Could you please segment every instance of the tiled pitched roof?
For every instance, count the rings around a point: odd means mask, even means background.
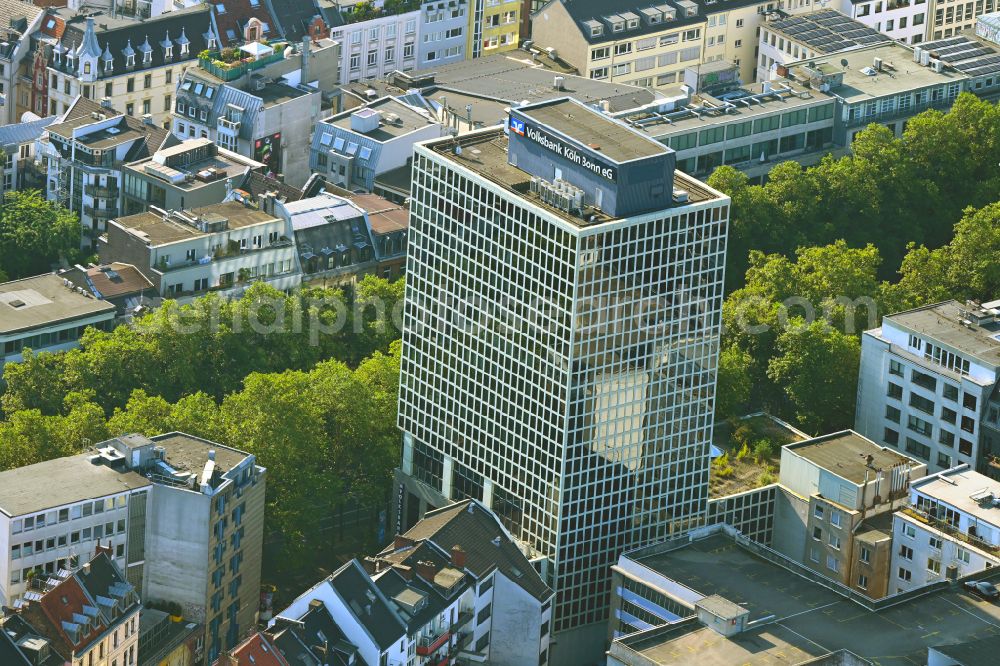
[[[277,24],[266,3],[261,0],[217,0],[212,7],[216,26],[223,46],[229,46],[244,43],[244,29],[250,18],[258,18],[265,26],[264,37],[273,38],[277,35]]]
[[[260,194],[268,192],[277,192],[277,198],[285,203],[296,202],[303,198],[302,190],[259,172],[254,171],[249,173],[240,188],[246,191],[255,201]]]
[[[480,579],[498,569],[509,579],[540,600],[548,599],[552,595],[552,591],[541,578],[519,548],[510,538],[495,516],[480,503],[469,499],[428,513],[403,536],[417,542],[428,539],[445,552],[450,552],[453,546],[460,546],[466,555],[466,568]],[[391,545],[379,557],[384,557],[394,551]]]
[[[40,29],[40,32],[45,35],[57,39],[61,38],[66,26],[65,20],[61,17],[50,13],[42,22]]]
[[[229,653],[236,658],[237,666],[289,666],[289,663],[268,640],[265,636],[259,633],[255,633]],[[231,663],[221,659],[215,663],[226,664]]]
[[[0,27],[6,29],[11,28],[21,33],[43,12],[42,8],[17,0],[0,0]]]
[[[152,284],[134,265],[117,262],[105,265],[91,267],[86,270],[86,287],[100,298],[110,298],[135,293],[152,288]]]

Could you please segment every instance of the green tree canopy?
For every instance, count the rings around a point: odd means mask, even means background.
[[[74,257],[79,253],[81,229],[76,215],[57,204],[45,200],[39,191],[13,191],[4,192],[0,207],[0,271],[5,274],[4,279],[16,279],[49,272],[52,264],[63,258]]]

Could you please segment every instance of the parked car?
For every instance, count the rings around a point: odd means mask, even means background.
[[[1000,592],[993,583],[982,581],[967,581],[964,584],[967,589],[974,594],[988,600],[997,600],[1000,596]]]

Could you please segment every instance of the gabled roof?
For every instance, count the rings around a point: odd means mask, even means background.
[[[390,605],[390,603],[358,561],[354,558],[331,575],[326,581],[344,602],[381,651],[386,650],[406,635],[407,626]]]
[[[107,49],[113,57],[113,70],[106,72],[103,62],[98,68],[98,78],[122,75],[128,72],[140,73],[151,68],[188,62],[197,58],[197,54],[208,47],[206,35],[214,32],[211,22],[211,13],[207,5],[202,4],[171,11],[160,16],[140,21],[120,19],[101,13],[93,14],[96,41],[102,53]],[[75,52],[84,40],[87,19],[68,9],[59,9],[58,14],[67,24],[61,36],[60,46]],[[162,43],[168,38],[173,45],[172,58],[167,61]],[[135,55],[135,67],[127,68],[125,52],[130,49]],[[143,47],[148,44],[151,48],[151,62],[143,64]],[[181,56],[181,44],[186,41],[188,48],[187,55]]]
[[[56,115],[37,120],[0,126],[0,147],[6,148],[30,142],[40,137],[43,131],[57,119]]]
[[[74,276],[74,280],[81,278],[83,283],[78,285],[90,290],[96,297],[107,299],[136,293],[153,287],[152,283],[133,265],[119,262],[112,263],[99,266],[93,266],[85,269],[83,276]]]
[[[325,605],[320,600],[312,601],[306,613],[292,622],[287,622],[281,617],[277,618],[276,623],[267,633],[270,641],[288,662],[297,666],[367,666],[356,647],[348,641],[346,636],[333,619]]]
[[[277,23],[269,8],[264,0],[215,0],[212,9],[215,22],[218,29],[221,44],[226,47],[243,43],[244,39],[244,29],[251,18],[256,18],[264,24],[264,37],[273,38],[277,35]]]
[[[17,0],[0,0],[0,28],[7,29],[11,29],[21,34],[34,22],[42,12],[42,8]]]
[[[263,634],[254,633],[230,652],[231,656],[236,657],[236,666],[290,666],[289,662],[285,659]],[[231,663],[220,658],[219,663]]]
[[[19,614],[12,614],[6,617],[0,616],[0,663],[4,666],[63,666],[68,660],[54,648],[49,640],[45,638]],[[30,646],[39,647],[39,641],[44,641],[49,644],[48,656],[41,663],[35,664],[27,656],[23,648]]]
[[[257,171],[251,171],[239,188],[246,191],[255,201],[260,194],[276,191],[278,200],[285,202],[295,202],[303,198],[302,190]]]
[[[481,504],[473,500],[466,500],[429,512],[403,536],[416,542],[431,541],[445,553],[450,553],[453,546],[459,546],[466,554],[465,568],[480,580],[497,570],[537,599],[541,601],[547,600],[553,593],[493,514]],[[406,553],[406,548],[395,550],[391,545],[381,553],[380,557],[396,557]]]

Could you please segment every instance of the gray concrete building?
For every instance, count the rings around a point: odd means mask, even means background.
[[[939,471],[963,463],[980,472],[987,471],[992,458],[1000,452],[1000,396],[996,393],[1000,374],[1000,300],[982,304],[949,301],[883,317],[881,327],[863,333],[855,429],[874,441],[893,447],[925,462],[931,471]]]
[[[150,438],[130,434],[100,443],[90,453],[56,459],[0,473],[0,602],[14,606],[28,592],[27,581],[86,560],[98,545],[106,549],[145,602],[175,602],[181,606],[184,617],[203,625],[206,663],[211,663],[223,650],[235,646],[240,637],[255,626],[258,611],[266,470],[256,464],[255,456],[175,431]]]

